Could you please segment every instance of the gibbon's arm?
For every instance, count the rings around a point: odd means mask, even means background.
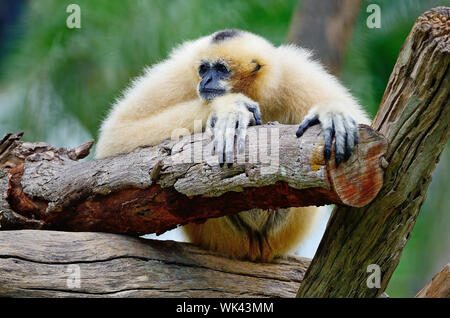
[[[205,44],[205,38],[194,41],[186,42],[173,50],[167,59],[153,66],[146,69],[143,75],[134,80],[129,88],[125,90],[124,96],[116,102],[110,115],[117,115],[128,118],[140,118],[145,117],[182,102],[193,100],[198,98],[196,84],[198,80],[197,70],[195,66],[197,57],[197,51],[201,49]]]
[[[296,120],[300,116],[302,121],[297,132],[299,138],[309,126],[320,123],[324,131],[325,141],[324,149],[325,159],[331,159],[331,146],[333,138],[335,138],[336,158],[336,165],[350,156],[353,146],[358,142],[358,133],[357,124],[370,124],[369,118],[362,108],[347,90],[333,75],[329,74],[321,64],[311,59],[311,55],[308,51],[292,46],[282,46],[277,48],[278,58],[283,69],[283,84],[281,93],[285,100],[283,101],[289,108],[287,112],[290,120]]]
[[[211,113],[211,108],[198,98],[190,101],[180,103],[169,107],[142,118],[126,118],[119,116],[111,116],[103,123],[96,151],[95,157],[98,159],[129,152],[138,147],[143,146],[155,145],[166,139],[170,138],[176,129],[187,129],[191,135],[194,130],[194,124],[196,120],[201,121],[202,128],[205,127],[205,123]]]
[[[168,59],[147,69],[144,74],[136,79],[115,104],[106,119],[102,124],[96,149],[96,158],[102,158],[129,152],[140,146],[154,145],[165,139],[170,138],[173,130],[177,128],[185,128],[192,132],[194,128],[194,120],[206,121],[210,112],[210,108],[205,106],[198,96],[196,91],[197,73],[195,66],[196,52],[204,46],[206,39],[202,38],[195,41],[187,42],[173,50]]]

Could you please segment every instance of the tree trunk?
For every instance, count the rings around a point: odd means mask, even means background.
[[[298,297],[377,297],[384,291],[400,259],[402,251],[410,236],[420,208],[424,201],[431,175],[450,136],[450,112],[449,101],[450,79],[449,73],[450,57],[450,8],[441,7],[430,10],[419,17],[404,44],[389,81],[378,112],[371,127],[388,137],[389,149],[386,156],[389,165],[386,170],[384,185],[375,199],[363,208],[338,207],[334,210],[323,238],[298,293]],[[367,283],[373,273],[367,271],[370,264],[378,265],[381,270],[380,288],[369,288]]]
[[[298,257],[278,259],[273,263],[257,263],[228,259],[186,243],[142,239],[114,234],[23,230],[0,232],[0,297],[188,297],[294,297],[297,289],[310,260]]]
[[[294,14],[289,31],[288,42],[294,43],[302,47],[310,49],[314,52],[316,57],[323,63],[332,74],[338,75],[340,72],[342,61],[347,48],[354,25],[362,4],[362,0],[302,0]]]
[[[374,198],[382,184],[382,157],[388,148],[385,139],[365,125],[360,127],[360,142],[350,160],[336,168],[333,160],[326,163],[323,157],[323,136],[319,126],[310,128],[300,139],[295,136],[296,126],[268,125],[249,129],[249,137],[259,135],[259,144],[249,141],[245,161],[229,167],[220,167],[215,156],[211,157],[210,139],[202,134],[176,141],[167,141],[158,146],[139,149],[131,153],[107,159],[81,162],[75,160],[86,155],[92,143],[87,143],[75,149],[57,149],[45,143],[21,143],[16,140],[21,136],[11,135],[0,142],[0,202],[0,229],[45,229],[79,231],[94,231],[140,235],[151,233],[162,233],[179,225],[257,208],[272,209],[334,203],[361,207]],[[264,161],[268,148],[271,152]],[[259,155],[259,160],[251,160]]]

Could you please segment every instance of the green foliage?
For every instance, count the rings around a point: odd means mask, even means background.
[[[155,0],[151,1],[137,0],[76,0],[41,0],[27,2],[26,9],[17,27],[22,35],[12,43],[13,47],[6,59],[0,61],[0,136],[9,131],[25,131],[26,140],[47,141],[57,145],[72,146],[96,137],[98,128],[109,107],[133,78],[141,73],[143,67],[164,59],[172,47],[179,43],[225,28],[241,28],[257,33],[277,44],[285,41],[296,0]],[[448,0],[385,0],[381,1],[365,1],[357,22],[340,78],[373,116],[375,114],[402,44],[417,17],[429,8],[439,5],[450,5]],[[447,151],[431,185],[427,201],[422,210],[409,243],[387,291],[390,296],[413,296],[448,259],[450,247],[448,210],[450,206],[448,195],[450,184],[446,178],[450,157]],[[370,2],[381,6],[382,29],[369,29],[366,25],[367,14],[365,9]],[[81,29],[67,29],[66,24],[66,7],[75,1],[81,8]]]
[[[437,6],[450,5],[450,0],[401,0],[397,1],[385,0],[372,1],[365,0],[356,24],[344,63],[341,78],[344,83],[360,101],[373,117],[376,113],[388,80],[402,45],[418,16],[429,9]],[[371,14],[366,12],[366,7],[372,3],[378,4],[381,10],[381,29],[369,29],[366,25],[366,19]]]

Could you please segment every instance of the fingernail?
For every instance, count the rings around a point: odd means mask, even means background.
[[[327,160],[331,158],[331,149],[325,148],[324,153],[325,160],[326,158]]]
[[[342,161],[342,155],[336,155],[335,161],[336,163],[336,167],[338,167]]]

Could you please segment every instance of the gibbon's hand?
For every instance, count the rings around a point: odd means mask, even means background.
[[[207,121],[206,126],[206,130],[210,132],[214,137],[214,151],[218,156],[219,162],[222,166],[225,161],[230,167],[234,159],[234,152],[235,136],[237,136],[237,147],[240,154],[245,149],[245,140],[248,126],[258,125],[262,125],[261,115],[258,103],[241,94],[228,94],[214,99],[211,103],[213,111]]]
[[[320,123],[324,131],[324,136],[325,140],[324,147],[324,156],[327,161],[331,158],[333,136],[335,139],[335,158],[336,166],[337,168],[342,161],[347,161],[351,155],[354,147],[358,142],[358,125],[352,115],[345,111],[345,105],[337,104],[333,104],[322,107],[315,107],[311,108],[296,132],[297,137],[301,137],[307,128],[316,124]]]

